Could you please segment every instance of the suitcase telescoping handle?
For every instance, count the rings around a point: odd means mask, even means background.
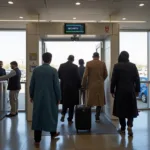
[[[82,101],[84,106],[85,104],[85,97],[87,97],[82,95],[84,95],[86,90],[82,88],[79,90],[79,105],[82,105]]]

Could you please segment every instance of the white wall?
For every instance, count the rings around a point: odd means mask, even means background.
[[[113,104],[114,100],[111,95],[110,93],[110,89],[111,79],[113,68],[115,63],[117,63],[117,61],[119,54],[119,34],[114,34],[116,35],[111,35],[111,36],[106,38],[104,42],[104,56],[105,60],[103,61],[105,61],[108,72],[108,77],[105,82],[105,93],[106,101],[105,112],[108,117],[112,119],[118,119],[112,115],[113,111]]]

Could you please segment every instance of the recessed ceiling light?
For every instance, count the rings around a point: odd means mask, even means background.
[[[122,20],[126,20],[126,18],[122,18]]]
[[[76,17],[73,17],[73,20],[76,20]]]
[[[80,2],[76,2],[76,5],[81,5],[81,3]]]
[[[21,16],[18,18],[23,19],[23,17]]]
[[[146,4],[142,3],[138,5],[140,6],[141,7],[142,7]]]
[[[12,1],[8,1],[8,4],[14,4],[14,2]]]

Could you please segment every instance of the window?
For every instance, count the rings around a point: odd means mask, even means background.
[[[142,81],[144,80],[148,81],[147,76],[147,58],[148,60],[147,51],[147,32],[120,32],[120,52],[125,50],[126,51],[129,53],[130,57],[130,61],[136,64],[136,65],[138,69],[139,74]],[[147,95],[148,88],[147,84],[145,84],[141,83],[141,92],[139,93],[139,97],[137,98],[138,106],[139,109],[143,108],[147,108],[148,106],[148,93]]]
[[[21,80],[22,81],[26,81],[26,32],[24,31],[0,31],[0,52],[1,50],[0,60],[2,60],[4,64],[3,68],[4,67],[6,69],[6,73],[9,73],[11,69],[10,66],[10,62],[13,61],[17,61],[20,69],[22,73]],[[19,110],[25,110],[25,84],[22,84],[22,88],[19,95]]]

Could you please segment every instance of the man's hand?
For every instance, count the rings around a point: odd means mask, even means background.
[[[113,98],[115,98],[115,94],[113,93],[111,93]]]
[[[30,97],[30,102],[33,103],[33,99],[31,98]]]

